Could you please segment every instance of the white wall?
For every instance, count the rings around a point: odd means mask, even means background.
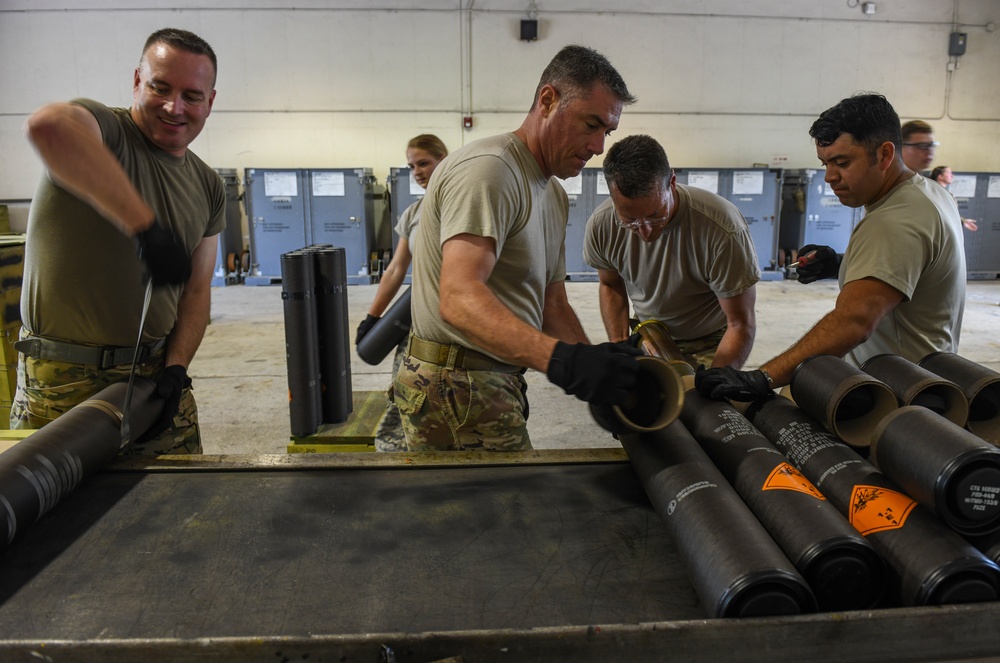
[[[0,200],[30,198],[42,169],[20,129],[29,113],[44,102],[87,96],[118,106],[131,101],[131,77],[146,35],[167,25],[193,30],[212,44],[219,57],[218,93],[213,114],[193,149],[215,167],[371,167],[382,181],[392,166],[404,165],[404,143],[418,132],[438,133],[452,149],[476,138],[518,127],[543,67],[565,43],[583,43],[609,56],[640,101],[626,110],[615,138],[641,131],[662,140],[675,166],[741,167],[785,156],[791,168],[817,165],[807,129],[819,112],[859,89],[885,93],[903,119],[930,120],[942,145],[937,160],[961,170],[1000,171],[1000,31],[1000,1],[983,0],[876,0],[877,14],[867,17],[853,0],[537,0],[540,40],[528,44],[518,40],[519,20],[526,17],[528,0],[297,0],[293,5],[272,0],[145,0],[0,0]],[[968,33],[968,53],[957,60],[947,57],[948,34],[956,29]],[[462,115],[472,112],[474,129],[461,129]]]

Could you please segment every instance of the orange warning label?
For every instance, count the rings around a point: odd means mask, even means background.
[[[916,505],[915,501],[902,493],[876,486],[856,485],[852,490],[849,522],[864,536],[877,532],[902,528],[909,514]]]
[[[761,490],[793,490],[805,493],[822,500],[826,499],[802,473],[788,463],[780,463],[768,476]]]

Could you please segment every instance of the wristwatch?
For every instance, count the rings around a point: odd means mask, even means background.
[[[767,381],[769,385],[773,384],[773,380],[771,376],[770,376],[768,372],[762,369],[758,369],[763,376],[764,376]]]

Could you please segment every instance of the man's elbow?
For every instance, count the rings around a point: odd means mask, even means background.
[[[447,296],[442,291],[438,312],[441,319],[447,324],[453,326],[458,316],[457,309],[454,300],[456,298]]]
[[[29,141],[37,147],[41,148],[47,145],[54,144],[59,140],[59,133],[61,126],[58,113],[52,105],[48,105],[41,108],[32,113],[25,123],[25,133]]]

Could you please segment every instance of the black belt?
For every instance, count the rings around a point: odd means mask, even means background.
[[[525,368],[498,361],[484,354],[456,344],[441,344],[411,336],[409,340],[408,354],[416,359],[442,366],[447,366],[453,349],[455,353],[454,367],[468,370],[491,371],[516,374],[525,372]]]
[[[132,364],[136,348],[124,346],[88,346],[31,335],[14,343],[14,348],[28,357],[39,359],[95,366],[103,370],[124,364]],[[157,340],[139,345],[137,362],[143,362],[161,350],[165,344],[165,337]]]

